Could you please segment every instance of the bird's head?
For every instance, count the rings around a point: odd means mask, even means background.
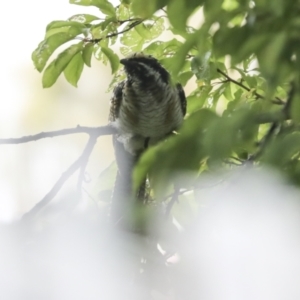
[[[165,83],[169,83],[169,78],[170,76],[166,69],[159,63],[157,59],[156,59],[150,55],[147,55],[141,52],[140,52],[129,55],[125,58],[120,60],[120,63],[124,65],[124,68],[127,76],[132,79],[137,79],[138,81],[151,80],[160,80]]]

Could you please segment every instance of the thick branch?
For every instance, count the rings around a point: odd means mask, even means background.
[[[81,156],[63,173],[62,174],[58,180],[49,192],[44,196],[42,200],[35,205],[28,213],[24,214],[23,219],[28,219],[33,217],[45,207],[56,195],[65,183],[82,165],[86,164],[91,153],[96,143],[98,135],[96,134],[92,134],[94,135],[91,135],[89,140]]]
[[[250,91],[252,90],[240,82],[237,81],[230,77],[225,73],[219,69],[217,69],[217,72],[224,76],[228,81],[233,83],[239,86],[248,91]],[[271,100],[272,103],[280,105],[284,105],[285,103],[284,101],[277,97],[276,96],[274,100]],[[260,94],[256,92],[254,92],[254,94],[257,98],[261,99],[265,99],[265,97]]]
[[[71,134],[84,133],[97,136],[110,135],[114,134],[116,131],[113,127],[109,125],[97,127],[82,127],[78,125],[78,126],[74,128],[64,129],[56,131],[46,132],[42,132],[38,134],[34,135],[26,136],[19,138],[14,138],[0,139],[0,145],[3,144],[17,144],[30,142],[45,138],[49,138]]]

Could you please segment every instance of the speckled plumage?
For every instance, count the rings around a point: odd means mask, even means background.
[[[139,53],[135,53],[120,61],[123,65],[127,78],[115,87],[111,101],[109,121],[117,130],[118,134],[114,136],[114,146],[116,154],[116,158],[120,174],[131,177],[131,168],[135,161],[148,145],[154,144],[163,139],[174,130],[178,129],[182,122],[186,111],[186,100],[184,92],[180,84],[172,85],[169,74],[154,57]],[[133,163],[124,162],[123,159],[131,159]],[[117,152],[126,151],[125,155]]]

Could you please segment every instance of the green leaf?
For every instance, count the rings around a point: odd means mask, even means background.
[[[291,103],[291,107],[290,112],[292,120],[296,122],[296,123],[300,123],[300,95],[298,92],[293,98]]]
[[[270,145],[266,150],[264,155],[263,156],[263,161],[271,165],[279,167],[284,167],[287,162],[291,159],[294,154],[299,153],[300,145],[300,133],[298,132],[293,132],[284,136],[278,136]]]
[[[177,52],[179,48],[183,45],[183,43],[174,38],[174,39],[167,41],[164,42],[160,41],[155,41],[149,44],[143,51],[148,54],[150,54],[154,56],[159,59],[165,59],[174,56]]]
[[[93,43],[89,43],[85,45],[83,50],[82,57],[84,62],[87,66],[91,67],[91,60],[94,49],[94,45]]]
[[[46,32],[50,30],[51,29],[57,28],[66,27],[72,26],[81,29],[85,28],[85,25],[81,23],[73,21],[63,21],[59,20],[57,21],[53,21],[47,25],[46,30]]]
[[[138,42],[139,43],[129,47],[120,47],[120,51],[123,56],[127,56],[132,53],[141,51],[144,44],[144,40],[141,40]]]
[[[190,114],[202,108],[206,100],[208,99],[210,91],[212,90],[212,86],[206,85],[200,87],[190,94],[187,98],[187,112]]]
[[[211,56],[211,52],[209,51],[200,56],[194,57],[191,62],[191,69],[192,71],[196,76],[198,80],[206,80],[210,78],[210,68],[209,61]]]
[[[125,20],[129,19],[131,15],[131,11],[128,5],[129,4],[127,4],[123,2],[122,5],[121,3],[117,9],[117,18],[120,20]]]
[[[69,0],[69,3],[78,5],[87,6],[94,6],[98,7],[103,14],[111,16],[115,16],[115,9],[114,7],[109,1],[105,0]]]
[[[186,57],[191,48],[197,44],[199,37],[199,33],[198,31],[194,33],[189,35],[188,35],[186,40],[184,44],[178,48],[178,50],[174,57],[172,58],[173,60],[171,71],[172,75],[176,78],[178,74],[183,67],[185,63],[186,59]]]
[[[100,19],[96,16],[88,14],[76,14],[69,18],[69,21],[73,21],[85,24],[91,23],[93,21],[98,20]]]
[[[189,71],[184,71],[186,72],[180,72],[178,76],[178,80],[184,87],[187,83],[193,76],[194,75],[193,72]]]
[[[101,50],[108,59],[111,67],[112,73],[112,74],[116,72],[118,70],[119,64],[119,57],[110,49],[101,45]]]
[[[257,130],[254,126],[253,115],[247,110],[241,110],[229,117],[222,117],[217,119],[211,123],[204,136],[203,141],[204,149],[210,158],[212,163],[219,163],[223,159],[229,157],[235,149],[239,148],[245,143],[252,140]]]
[[[66,79],[69,83],[75,87],[77,87],[77,84],[83,70],[84,64],[83,57],[82,59],[82,54],[79,52],[75,54],[64,70],[64,74]]]
[[[54,51],[61,45],[71,40],[76,36],[81,33],[81,29],[73,27],[72,30],[69,30],[68,33],[62,32],[64,33],[58,33],[51,36],[45,40],[43,40],[33,52],[32,55],[32,59],[35,66],[38,71],[41,72],[44,68],[48,60]]]
[[[196,112],[186,119],[178,135],[172,136],[166,141],[148,149],[141,157],[137,165],[134,170],[133,175],[134,188],[137,188],[147,173],[150,173],[154,189],[159,193],[164,189],[174,173],[179,170],[198,170],[200,162],[205,156],[203,150],[202,137],[209,125],[217,116],[209,110],[204,109]],[[188,153],[188,155],[181,155],[184,153]]]
[[[153,0],[149,1],[141,0],[133,0],[132,3],[132,10],[134,13],[134,14],[146,19],[147,18],[151,17],[158,9],[162,8],[167,5],[168,2],[170,2],[170,0]]]
[[[156,38],[161,35],[164,30],[164,20],[161,18],[154,18],[153,20],[147,21],[144,22],[136,26],[135,26],[134,30],[146,41],[155,39]]]
[[[141,41],[145,42],[144,41],[144,39],[139,35],[137,31],[133,30],[131,30],[126,32],[121,36],[120,41],[121,43],[126,46],[132,46],[136,45]]]
[[[279,61],[281,57],[282,51],[286,44],[288,36],[285,32],[281,32],[274,34],[267,45],[259,50],[257,55],[260,66],[262,70],[266,74],[271,77],[277,69]]]
[[[260,49],[264,48],[268,43],[268,38],[269,34],[263,33],[254,35],[248,36],[247,40],[243,40],[243,37],[241,37],[240,42],[241,42],[237,52],[233,56],[233,63],[236,64],[244,60],[250,59],[249,58],[249,57],[256,53]]]
[[[70,31],[70,27],[58,27],[60,28],[56,28],[50,29],[48,30],[45,35],[45,39],[47,39],[52,36],[59,33],[68,33]]]
[[[45,69],[42,80],[43,87],[46,88],[51,87],[56,81],[60,74],[61,74],[72,59],[78,52],[82,50],[83,46],[83,42],[79,43],[71,46],[59,54],[57,58],[51,62],[47,68]]]
[[[213,39],[214,52],[218,58],[227,54],[232,55],[235,63],[239,62],[236,57],[242,58],[238,56],[241,48],[243,47],[243,44],[249,40],[249,30],[246,26],[242,27],[236,27],[230,28],[221,26],[219,30],[214,34]],[[248,55],[251,53],[244,52]]]
[[[175,1],[171,1],[168,6],[167,8],[167,12],[169,19],[170,22],[173,26],[177,30],[185,32],[186,30],[186,23],[188,18],[193,12],[196,8],[204,3],[204,0],[177,0]]]
[[[230,82],[228,82],[224,85],[226,85],[226,87],[224,91],[224,95],[228,101],[231,101],[233,99],[231,90],[231,86]]]

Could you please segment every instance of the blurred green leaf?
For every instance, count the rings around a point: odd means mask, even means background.
[[[59,33],[69,33],[69,32],[71,28],[72,27],[61,27],[50,29],[45,33],[45,34],[44,40],[46,40],[50,38],[50,37]]]
[[[114,16],[116,12],[114,7],[109,1],[105,0],[69,0],[69,3],[78,5],[87,6],[94,6],[98,7],[103,14],[111,16]]]
[[[184,71],[186,72],[180,72],[178,76],[178,80],[184,87],[187,83],[192,77],[194,75],[193,72],[189,71]]]
[[[209,86],[205,85],[198,88],[190,94],[187,98],[187,112],[190,114],[202,108],[205,102],[208,98],[208,96],[212,89],[212,86]]]
[[[84,62],[87,66],[91,67],[91,60],[94,49],[94,44],[92,43],[90,43],[85,45],[82,53],[82,57]]]
[[[177,52],[179,48],[183,43],[174,38],[168,41],[155,41],[149,44],[143,51],[148,54],[150,54],[154,56],[159,59],[163,58],[164,59],[174,56]]]
[[[129,7],[128,2],[127,4],[123,2],[118,6],[120,7],[117,7],[117,18],[120,20],[125,20],[129,19],[132,14],[132,13]]]
[[[135,26],[134,30],[146,41],[155,39],[156,38],[164,31],[164,20],[161,18],[154,18],[153,22],[145,22]]]
[[[224,95],[228,101],[231,101],[233,97],[232,94],[231,88],[231,84],[229,82],[224,86],[226,86],[224,91]]]
[[[169,4],[167,8],[167,11],[170,22],[174,28],[184,32],[186,29],[186,23],[188,18],[193,12],[196,8],[204,3],[204,0],[179,0],[173,1],[175,0],[169,2]]]
[[[42,83],[44,88],[47,88],[52,86],[56,81],[59,76],[64,70],[76,54],[83,49],[83,42],[79,43],[71,46],[59,54],[57,58],[51,62],[45,70],[43,74]]]
[[[112,73],[112,74],[116,72],[118,70],[119,64],[119,57],[110,49],[106,47],[101,45],[101,50],[108,59],[109,62],[111,67]]]
[[[205,154],[203,151],[202,136],[209,126],[217,117],[213,112],[205,109],[196,112],[187,118],[180,130],[178,135],[170,137],[167,141],[163,142],[156,146],[152,147],[143,154],[134,170],[133,175],[134,188],[136,189],[141,183],[146,174],[150,172],[154,189],[159,193],[163,190],[167,183],[172,177],[171,175],[180,170],[193,171],[198,170],[201,159],[205,158]],[[189,155],[181,155],[184,153],[189,153]]]
[[[84,64],[83,57],[82,59],[82,54],[79,52],[73,56],[71,60],[68,64],[64,70],[64,74],[66,79],[69,83],[75,87],[77,87],[77,84],[83,70]]]
[[[51,36],[45,40],[42,41],[34,51],[32,54],[32,58],[34,65],[39,72],[41,72],[44,68],[48,60],[54,51],[61,45],[71,40],[76,36],[81,33],[81,28],[77,28],[73,27],[66,33],[65,32],[61,33],[58,33]]]
[[[293,121],[297,123],[300,123],[300,95],[298,92],[293,98],[291,103],[290,114]]]
[[[92,25],[90,29],[91,34],[94,40],[95,39],[106,39],[108,44],[110,39],[114,38],[114,34],[116,34],[117,33],[118,23],[115,17],[107,17],[105,20],[95,25]]]
[[[189,51],[191,50],[191,48],[197,44],[199,35],[198,31],[194,33],[189,35],[188,35],[186,40],[184,44],[183,44],[179,47],[177,52],[172,59],[173,59],[173,61],[171,71],[173,77],[177,77],[179,72],[183,67]]]
[[[47,25],[46,30],[46,32],[50,30],[51,29],[65,27],[78,27],[76,28],[81,29],[85,28],[85,25],[81,23],[74,21],[63,21],[59,20],[57,21],[53,21]]]
[[[258,60],[261,68],[263,72],[269,76],[272,76],[277,69],[280,62],[281,55],[286,44],[287,40],[287,36],[285,32],[280,32],[275,34],[274,34],[265,47],[259,49],[257,55]]]
[[[233,56],[236,63],[236,58],[240,52],[239,49],[241,49],[246,41],[249,40],[249,29],[244,26],[245,27],[232,27],[234,28],[220,27],[220,28],[215,34],[213,38],[213,42],[214,52],[217,56],[218,57],[228,54]],[[243,59],[245,58],[247,57],[243,57]]]
[[[209,61],[211,56],[211,52],[207,52],[200,56],[198,56],[193,58],[191,62],[191,69],[192,71],[196,76],[198,80],[206,80],[210,78],[210,66]]]
[[[69,21],[73,21],[85,24],[90,23],[93,21],[98,20],[99,20],[99,17],[93,15],[87,14],[76,14],[69,18]]]
[[[132,46],[136,45],[140,42],[142,41],[144,44],[144,40],[139,33],[135,30],[131,30],[126,32],[121,36],[120,41],[121,43],[126,46]]]
[[[294,132],[289,134],[280,136],[276,139],[272,141],[269,146],[266,150],[263,156],[262,160],[266,163],[276,167],[284,167],[287,162],[292,158],[294,154],[299,153],[300,145],[300,132]]]
[[[135,15],[137,15],[143,18],[148,18],[152,16],[155,12],[161,8],[162,8],[167,5],[168,2],[170,2],[170,0],[154,0],[150,1],[138,0],[132,0],[132,9]]]

